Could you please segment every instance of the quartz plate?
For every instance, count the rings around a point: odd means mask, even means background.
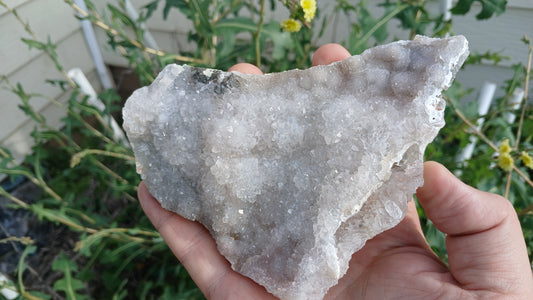
[[[125,128],[135,153],[138,170],[150,191],[165,208],[204,225],[216,240],[220,252],[228,259],[235,270],[261,284],[271,293],[283,299],[320,299],[346,273],[351,256],[374,236],[398,224],[405,216],[407,203],[423,181],[423,152],[443,125],[445,103],[441,97],[442,90],[448,87],[468,54],[468,42],[461,36],[439,39],[417,36],[413,41],[400,41],[370,49],[361,54],[330,65],[263,75],[253,75],[176,65],[168,65],[150,86],[139,89],[128,100],[123,111]]]

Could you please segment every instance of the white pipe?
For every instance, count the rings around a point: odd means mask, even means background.
[[[159,46],[146,26],[144,22],[140,24],[140,26],[143,30],[143,38],[145,43],[151,48],[158,50]],[[130,17],[133,21],[137,21],[139,18],[139,16],[137,12],[133,6],[130,0],[125,0],[124,2],[126,11]]]
[[[477,143],[477,140],[472,134],[469,138],[470,143],[466,145],[465,148],[463,148],[457,159],[458,162],[463,162],[470,159],[473,153],[473,151]]]
[[[440,3],[440,10],[443,15],[443,21],[446,22],[450,21],[452,16],[451,11],[450,11],[452,7],[452,0],[441,0]],[[450,35],[448,31],[445,35],[445,37],[449,37]]]
[[[452,5],[452,0],[441,0],[440,3],[440,8],[441,12],[443,15],[443,21],[448,21],[450,20],[452,15],[450,9],[451,11]]]
[[[524,97],[524,90],[519,88],[516,88],[511,99],[509,104],[511,108],[513,111],[518,109]],[[507,112],[506,115],[507,122],[510,124],[514,123],[516,116],[513,112]]]
[[[489,82],[485,82],[481,90],[478,100],[478,115],[483,116],[487,114],[491,103],[493,99],[496,88],[496,84]],[[471,135],[469,139],[470,143],[460,152],[456,158],[456,162],[463,162],[470,159],[472,157],[473,151],[477,142],[477,138],[475,136]],[[480,117],[477,121],[477,129],[480,130],[484,122],[484,117]]]
[[[494,96],[495,91],[497,87],[495,83],[487,82],[485,82],[481,90],[478,100],[478,114],[479,116],[483,116],[487,114]],[[482,117],[477,119],[477,129],[480,130],[484,122],[484,117]]]
[[[95,107],[101,111],[105,111],[105,104],[98,98],[96,93],[94,89],[80,68],[73,68],[67,73],[70,78],[79,86],[82,93],[88,96],[88,102]],[[121,128],[115,120],[108,115],[104,115],[103,120],[110,125],[113,132],[113,139],[118,142],[120,142],[129,147],[129,144],[125,135]]]
[[[80,21],[80,22],[85,39],[92,57],[96,68],[99,79],[104,89],[108,89],[113,88],[113,84],[107,72],[107,69],[105,65],[97,42],[92,25],[90,21],[85,19]],[[75,4],[80,7],[83,11],[87,11],[87,8],[85,4],[84,0],[74,0]]]
[[[97,99],[97,94],[96,92],[80,68],[74,68],[69,70],[67,74],[79,87],[82,93],[89,96],[88,102],[95,107],[102,111],[106,109],[104,103]]]

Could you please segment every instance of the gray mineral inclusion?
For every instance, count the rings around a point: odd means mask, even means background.
[[[139,89],[128,100],[124,109],[124,126],[135,152],[138,170],[150,191],[165,208],[204,225],[216,240],[219,250],[231,263],[233,269],[261,284],[271,293],[283,299],[320,299],[346,273],[351,256],[374,236],[397,225],[405,215],[407,203],[422,182],[423,152],[444,124],[443,116],[445,104],[440,92],[448,87],[468,54],[467,40],[462,36],[440,39],[418,36],[412,41],[400,41],[370,49],[361,54],[330,65],[266,75],[252,75],[175,65],[168,65],[150,86]]]

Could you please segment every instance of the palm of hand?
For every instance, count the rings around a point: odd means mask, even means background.
[[[513,208],[507,200],[497,195],[478,191],[462,183],[440,164],[429,162],[424,165],[424,186],[418,190],[417,195],[428,216],[440,230],[447,234],[446,243],[448,252],[449,268],[433,252],[424,238],[414,203],[410,202],[406,217],[398,226],[379,235],[370,241],[358,252],[353,255],[348,272],[328,294],[328,299],[524,299],[533,296],[533,282],[519,222]]]
[[[326,298],[333,299],[430,299],[444,291],[443,286],[448,282],[452,292],[460,295],[461,291],[455,287],[455,282],[447,267],[432,251],[426,241],[420,229],[420,225],[413,202],[410,202],[407,217],[396,227],[377,236],[371,240],[359,251],[353,255],[348,272],[339,282],[339,284],[331,289]],[[451,298],[460,299],[459,295]]]

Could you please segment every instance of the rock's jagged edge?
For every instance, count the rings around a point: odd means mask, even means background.
[[[467,40],[461,36],[439,40],[418,36],[412,41],[401,41],[370,49],[361,54],[331,65],[264,75],[248,75],[172,65],[164,69],[151,86],[137,90],[128,101],[124,110],[124,125],[135,151],[139,172],[152,193],[166,208],[205,225],[216,239],[219,249],[237,271],[251,278],[282,299],[320,299],[346,272],[351,255],[362,247],[368,239],[398,224],[405,215],[407,203],[422,181],[422,153],[444,124],[444,102],[440,96],[442,90],[448,88],[468,54]],[[287,85],[273,96],[272,89]],[[161,91],[176,95],[169,100]],[[262,103],[258,108],[253,108],[252,103]]]

